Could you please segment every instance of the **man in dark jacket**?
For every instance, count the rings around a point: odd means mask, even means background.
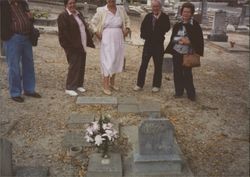
[[[168,32],[170,28],[170,23],[168,15],[167,15],[161,11],[161,9],[162,5],[160,0],[153,0],[151,6],[152,4],[152,13],[147,14],[144,19],[141,25],[141,37],[145,40],[142,57],[142,60],[138,75],[137,84],[134,88],[134,92],[135,91],[143,90],[142,89],[144,85],[145,81],[146,72],[150,58],[153,57],[154,65],[154,72],[152,88],[152,92],[157,92],[160,90],[162,78],[162,66],[164,51],[164,44],[165,36],[166,32]]]
[[[42,96],[35,92],[35,78],[34,65],[33,58],[32,45],[29,39],[32,24],[31,19],[32,19],[31,15],[29,11],[27,2],[23,0],[0,0],[1,26],[1,38],[4,42],[8,67],[9,87],[9,91],[12,99],[17,102],[22,102],[25,100],[22,96],[22,90],[24,90],[24,95],[29,96],[36,98],[40,98]],[[22,68],[21,70],[20,65]]]

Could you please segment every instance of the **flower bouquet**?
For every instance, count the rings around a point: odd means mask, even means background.
[[[101,115],[99,120],[90,123],[86,130],[85,137],[86,141],[97,146],[100,149],[98,150],[102,150],[103,156],[103,158],[108,158],[108,147],[110,143],[114,142],[115,139],[118,138],[118,132],[113,128],[113,124],[111,123],[110,122],[110,116],[103,116]]]

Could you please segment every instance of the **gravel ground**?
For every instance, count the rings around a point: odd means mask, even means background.
[[[193,69],[194,81],[197,92],[197,102],[192,102],[185,98],[179,99],[173,99],[174,90],[172,74],[168,74],[169,80],[163,78],[163,84],[160,92],[155,94],[151,93],[153,70],[153,62],[149,64],[144,90],[140,92],[131,91],[135,84],[142,53],[142,46],[126,45],[126,70],[117,76],[117,83],[122,89],[118,92],[114,92],[113,96],[122,97],[134,96],[139,100],[153,100],[161,103],[161,111],[175,126],[177,140],[195,176],[200,177],[206,176],[235,177],[249,177],[249,95],[249,53],[229,53],[205,41],[205,55],[202,59],[202,67]],[[64,52],[59,45],[57,35],[41,34],[38,47],[34,48],[34,55],[37,85],[37,91],[42,94],[42,99],[36,99],[25,97],[25,102],[21,104],[13,102],[9,97],[8,93],[7,70],[6,63],[1,59],[0,64],[1,83],[0,89],[1,133],[16,119],[16,123],[6,136],[13,143],[13,163],[18,166],[39,165],[50,167],[51,176],[84,176],[86,165],[82,165],[77,161],[73,161],[67,158],[61,146],[62,137],[70,130],[66,127],[67,118],[72,112],[91,113],[108,112],[124,126],[131,125],[138,125],[141,118],[133,114],[123,115],[118,114],[111,106],[79,106],[75,104],[76,99],[64,94],[65,78],[67,70],[67,64]],[[88,49],[85,80],[85,85],[88,91],[80,96],[103,96],[99,63],[99,49]],[[249,47],[249,36],[231,33],[228,39],[236,41],[236,45]],[[132,22],[132,39],[138,39],[138,26],[141,20],[133,17]],[[119,150],[126,152],[126,146],[121,146]],[[165,40],[168,41],[170,32]]]

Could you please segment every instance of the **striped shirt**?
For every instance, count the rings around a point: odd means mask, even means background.
[[[24,34],[26,35],[30,33],[31,26],[31,22],[27,14],[24,10],[21,4],[16,1],[11,1],[10,6],[11,4],[11,13],[12,21],[11,28],[14,33]]]

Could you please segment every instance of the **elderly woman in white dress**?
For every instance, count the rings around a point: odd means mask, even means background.
[[[106,0],[107,5],[102,7],[97,8],[97,12],[92,19],[91,22],[92,29],[97,37],[101,43],[100,50],[100,54],[101,70],[103,77],[103,92],[108,95],[112,95],[111,89],[118,91],[119,89],[115,84],[115,74],[122,72],[124,60],[124,37],[127,36],[130,30],[130,22],[125,10],[122,6],[116,6],[116,0]]]

